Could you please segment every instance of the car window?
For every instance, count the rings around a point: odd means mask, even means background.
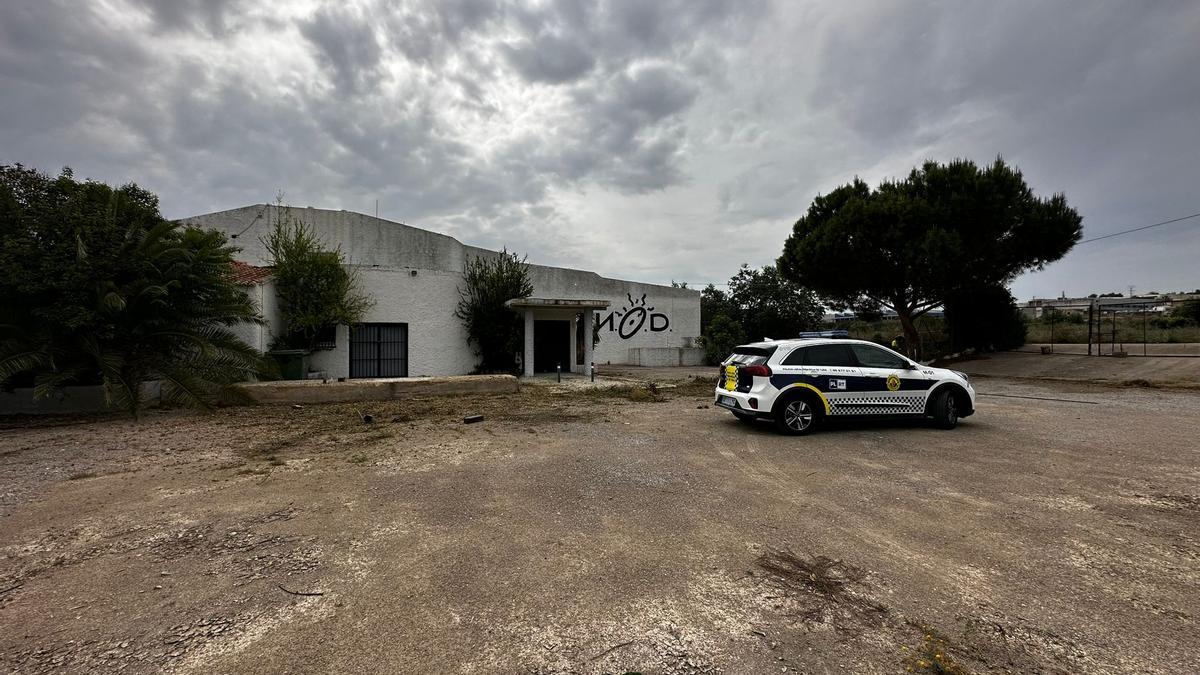
[[[858,365],[865,367],[895,369],[903,369],[908,367],[908,362],[901,358],[880,348],[859,344],[850,345],[858,361]]]
[[[798,348],[788,355],[784,363],[790,365],[828,366],[851,367],[855,366],[853,357],[845,345],[833,344],[826,344]]]
[[[721,365],[737,364],[742,366],[753,365],[761,365],[766,364],[777,348],[773,346],[767,347],[759,347],[743,346],[734,348],[734,353],[729,356]]]

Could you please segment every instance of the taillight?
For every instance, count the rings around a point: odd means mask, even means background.
[[[742,373],[748,376],[763,377],[771,377],[771,371],[768,366],[762,365],[754,365],[752,366],[746,366],[741,368],[741,373]]]

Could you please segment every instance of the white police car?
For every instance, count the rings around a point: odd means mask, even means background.
[[[957,371],[924,366],[872,342],[847,339],[796,339],[761,342],[740,346],[722,363],[715,393],[715,405],[731,410],[738,419],[749,422],[761,418],[772,419],[781,433],[808,434],[826,417],[904,416],[932,418],[939,427],[952,430],[960,419],[974,413],[975,393],[966,375]]]

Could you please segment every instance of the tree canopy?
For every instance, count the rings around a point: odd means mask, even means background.
[[[784,277],[771,265],[756,270],[744,264],[730,280],[725,292],[710,284],[701,291],[702,332],[710,361],[719,361],[728,355],[728,340],[738,341],[787,338],[818,327],[822,312],[816,297],[811,291]],[[729,320],[717,322],[722,317]]]
[[[945,302],[957,289],[1005,286],[1022,272],[1039,268],[1064,256],[1082,236],[1082,219],[1061,194],[1039,199],[1027,185],[1019,170],[999,159],[982,169],[972,161],[960,159],[945,164],[929,161],[901,180],[887,180],[874,189],[859,179],[816,198],[794,226],[777,264],[784,277],[813,289],[839,307],[888,307],[898,314],[911,351],[918,351],[920,337],[912,320]]]
[[[275,209],[279,217],[272,231],[261,240],[271,258],[277,298],[286,331],[276,346],[292,348],[313,349],[322,329],[358,323],[373,304],[371,298],[358,290],[356,273],[347,266],[340,248],[326,249],[308,226],[292,217],[289,209],[281,204]]]
[[[18,165],[0,167],[0,294],[4,299],[0,323],[0,383],[6,387],[33,385],[35,397],[46,397],[70,385],[102,384],[108,401],[136,413],[142,404],[141,383],[158,380],[165,400],[205,407],[233,394],[232,384],[252,378],[262,366],[260,356],[229,329],[258,319],[254,305],[231,280],[232,248],[221,233],[182,227],[161,217],[156,196],[132,184],[117,188],[93,181],[78,182],[68,169],[55,178]]]

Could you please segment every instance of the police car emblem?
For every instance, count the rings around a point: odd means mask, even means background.
[[[900,378],[894,374],[888,376],[886,384],[889,391],[896,391],[900,388],[901,384]]]

